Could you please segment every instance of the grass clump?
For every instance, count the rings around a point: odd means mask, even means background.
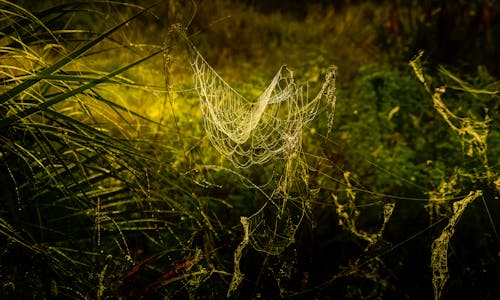
[[[185,273],[200,261],[200,253],[196,245],[186,246],[192,228],[208,226],[201,215],[194,211],[198,207],[190,180],[184,180],[157,155],[161,149],[153,147],[155,132],[143,129],[154,124],[118,100],[117,87],[147,89],[143,84],[134,82],[120,75],[161,53],[164,49],[151,47],[144,54],[131,48],[137,59],[110,70],[95,70],[88,62],[94,59],[102,59],[113,52],[103,54],[109,44],[118,44],[120,52],[128,48],[115,40],[117,33],[144,13],[144,9],[135,8],[137,13],[99,33],[71,28],[73,13],[90,14],[110,8],[119,9],[121,4],[111,2],[67,3],[34,12],[7,1],[1,1],[0,58],[2,62],[0,100],[1,147],[0,152],[2,202],[0,206],[1,274],[1,297],[68,298],[105,298],[112,295],[126,298],[151,294],[162,286],[187,277],[192,281],[209,273],[198,268],[192,277]],[[169,224],[185,230],[180,233],[166,229]],[[156,264],[166,266],[157,270]]]

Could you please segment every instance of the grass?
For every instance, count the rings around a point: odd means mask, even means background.
[[[3,1],[4,11],[8,12],[4,23],[1,52],[2,60],[7,63],[3,69],[4,83],[0,97],[2,108],[2,175],[4,200],[2,208],[2,280],[4,297],[26,297],[35,291],[34,298],[61,297],[77,298],[82,297],[102,298],[109,294],[120,294],[129,287],[124,283],[140,270],[132,264],[144,259],[144,266],[160,260],[168,253],[185,253],[176,242],[167,252],[162,246],[149,258],[140,255],[151,255],[150,251],[133,248],[130,240],[147,240],[169,244],[177,238],[174,232],[160,234],[160,229],[183,218],[194,218],[187,201],[192,200],[190,188],[183,188],[181,181],[170,182],[177,174],[152,154],[157,151],[146,139],[154,137],[153,132],[144,131],[141,127],[154,123],[129,108],[127,104],[117,100],[117,91],[109,85],[148,89],[119,75],[153,57],[161,54],[163,50],[153,49],[132,62],[108,71],[96,71],[86,66],[86,62],[97,54],[92,52],[97,45],[101,46],[112,38],[112,34],[145,12],[140,10],[130,18],[97,35],[91,34],[82,40],[80,30],[60,29],[70,35],[63,40],[55,36],[61,33],[51,22],[56,11],[60,11],[64,6],[34,15],[16,5]],[[138,286],[152,293],[161,285],[162,281],[151,287]],[[74,49],[68,49],[65,44],[72,44],[73,37],[78,41]],[[16,263],[25,260],[34,262],[21,265]],[[35,33],[23,29],[35,27]],[[79,5],[77,9],[85,12],[86,8]],[[129,291],[125,294],[133,295],[135,291]]]
[[[176,1],[141,6],[110,1],[73,2],[26,5],[0,1],[0,171],[0,298],[83,298],[87,299],[188,298],[315,298],[404,298],[451,298],[463,295],[495,298],[499,267],[498,206],[499,185],[498,82],[483,66],[468,77],[451,66],[438,69],[426,64],[424,57],[413,60],[411,68],[405,59],[396,60],[400,47],[388,54],[380,50],[380,31],[390,5],[369,2],[342,6],[310,6],[300,19],[284,12],[263,13],[256,8],[221,0],[197,2],[183,9]],[[189,23],[188,35],[217,70],[244,94],[256,97],[282,63],[288,63],[300,80],[308,80],[311,94],[321,86],[323,74],[332,62],[339,66],[337,109],[332,134],[325,141],[327,109],[303,132],[303,150],[293,163],[278,162],[238,170],[212,149],[205,132],[186,52],[180,41],[166,38],[173,22]],[[286,191],[275,188],[286,182]],[[453,209],[466,202],[466,209]],[[284,170],[296,170],[293,177]]]

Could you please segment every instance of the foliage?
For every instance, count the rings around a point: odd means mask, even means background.
[[[205,221],[198,223],[200,201],[196,204],[191,180],[184,180],[156,154],[169,157],[165,149],[153,147],[155,134],[147,129],[153,121],[146,119],[122,104],[111,86],[140,89],[145,87],[119,75],[161,53],[161,49],[152,48],[133,62],[109,71],[96,71],[88,61],[103,57],[101,53],[108,43],[115,43],[114,34],[145,12],[141,10],[128,19],[99,34],[70,28],[73,12],[92,14],[99,6],[119,5],[115,3],[89,2],[87,7],[79,3],[63,4],[34,13],[7,1],[2,1],[3,21],[0,55],[2,60],[1,125],[2,202],[0,212],[2,297],[67,298],[103,298],[117,294],[127,298],[151,294],[167,282],[175,282],[200,260],[200,251],[183,244],[188,243],[197,225],[206,226]],[[195,271],[191,281],[208,272],[200,269]],[[180,231],[166,230],[169,224],[176,224]],[[156,264],[165,266],[156,270]]]

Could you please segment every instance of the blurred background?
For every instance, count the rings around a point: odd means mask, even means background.
[[[491,73],[498,75],[499,67],[496,56],[499,52],[499,16],[499,7],[493,0],[460,1],[305,1],[220,1],[163,1],[154,9],[164,25],[179,22],[189,26],[189,30],[207,55],[220,65],[227,59],[244,60],[256,60],[257,64],[309,62],[323,59],[334,60],[346,74],[354,74],[363,63],[381,61],[408,61],[420,50],[424,50],[430,62],[437,64],[445,64],[471,71],[479,65],[486,66]]]

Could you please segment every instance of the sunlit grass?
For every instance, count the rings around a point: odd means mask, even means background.
[[[32,295],[36,298],[57,297],[92,297],[101,298],[109,294],[132,293],[123,281],[140,270],[126,271],[139,261],[168,247],[179,259],[188,254],[178,242],[179,236],[173,231],[162,232],[168,226],[185,229],[187,234],[197,223],[178,224],[180,219],[198,219],[197,214],[190,211],[195,205],[191,188],[184,188],[182,180],[165,162],[170,152],[154,145],[156,134],[164,129],[159,116],[165,108],[161,65],[156,75],[146,75],[146,70],[136,70],[143,76],[129,76],[135,67],[156,56],[161,56],[163,49],[152,47],[141,52],[136,51],[125,59],[122,55],[117,56],[118,65],[92,64],[88,61],[109,62],[108,56],[131,49],[120,47],[117,52],[100,50],[113,34],[144,12],[140,10],[128,20],[111,25],[109,30],[86,36],[84,32],[63,28],[67,36],[56,38],[59,33],[51,22],[55,10],[39,13],[38,17],[11,3],[2,0],[7,23],[3,31],[0,51],[3,80],[1,103],[3,201],[1,211],[2,261],[12,260],[13,265],[2,262],[3,297]],[[158,249],[144,249],[142,241],[134,246],[130,240],[153,240]],[[32,256],[38,257],[30,264],[14,266]],[[160,280],[158,285],[148,288],[148,292],[153,292],[163,284]],[[24,30],[30,26],[37,28],[35,32]],[[72,33],[77,44],[71,47]],[[147,288],[141,285],[136,288],[140,291]],[[155,77],[147,85],[143,82]],[[148,237],[147,232],[156,237]]]

